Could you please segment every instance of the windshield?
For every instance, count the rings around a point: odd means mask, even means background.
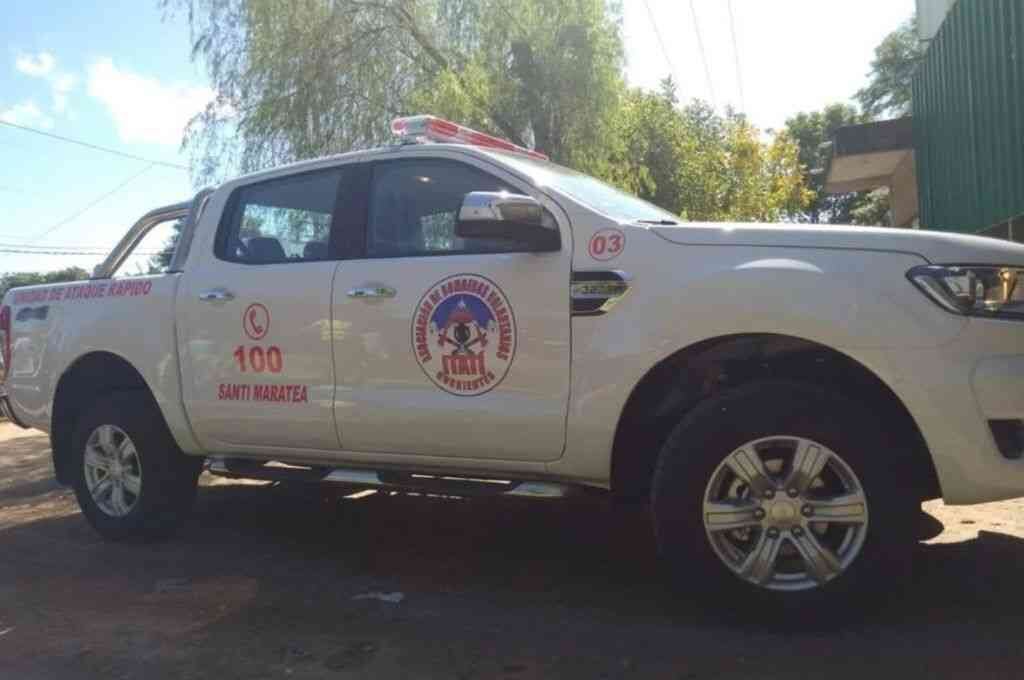
[[[509,165],[534,179],[539,185],[552,188],[618,221],[638,221],[676,224],[679,220],[678,216],[592,177],[549,162],[537,160],[520,154],[501,152],[495,152]]]

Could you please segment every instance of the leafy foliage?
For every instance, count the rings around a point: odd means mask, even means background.
[[[185,145],[193,151],[199,181],[211,181],[229,164],[245,172],[294,160],[374,145],[388,138],[388,122],[394,117],[428,109],[523,143],[531,137],[554,158],[569,161],[567,147],[579,139],[594,139],[621,83],[622,49],[616,12],[607,12],[604,0],[526,0],[517,3],[495,0],[161,0],[166,7],[186,9],[193,33],[193,56],[205,60],[217,97],[187,130]]]
[[[426,81],[410,96],[410,111],[429,111],[488,130],[522,144],[531,143],[557,161],[572,164],[576,161],[573,151],[599,144],[622,87],[623,50],[618,25],[618,13],[608,11],[604,0],[525,0],[514,4],[503,0],[472,2],[478,8],[469,51],[451,62],[459,65],[442,71],[438,78]]]
[[[591,173],[691,219],[770,220],[803,208],[809,198],[797,161],[797,146],[783,134],[767,144],[744,118],[731,112],[721,116],[697,101],[681,109],[669,79],[658,94],[629,89],[624,83],[620,12],[616,4],[596,0],[161,0],[166,7],[186,10],[193,33],[193,56],[205,61],[218,98],[190,124],[184,142],[192,152],[198,181],[205,184],[230,169],[249,171],[285,162],[379,144],[390,139],[387,123],[394,116],[430,112],[544,151],[554,160]]]
[[[12,288],[35,285],[60,283],[88,279],[90,274],[85,270],[79,267],[71,267],[61,270],[46,273],[26,272],[0,274],[0,299]]]
[[[672,81],[665,81],[660,95],[635,90],[627,92],[612,121],[612,132],[607,141],[608,152],[582,164],[586,170],[689,220],[706,221],[773,221],[804,208],[811,197],[805,186],[798,162],[798,148],[787,135],[777,135],[770,143],[761,142],[759,131],[742,116],[731,112],[721,117],[704,103],[695,101],[683,108],[677,106]]]
[[[875,50],[875,55],[872,61],[868,85],[858,91],[855,96],[865,114],[873,120],[884,116],[895,117],[911,114],[912,109],[912,77],[918,62],[923,58],[924,49],[918,37],[916,16],[912,16],[896,30],[885,37]]]
[[[799,159],[807,185],[814,195],[813,200],[807,211],[794,216],[799,221],[815,223],[849,224],[854,221],[854,212],[864,201],[864,192],[836,194],[829,194],[824,191],[825,174],[816,171],[824,169],[827,165],[831,150],[827,145],[839,127],[868,122],[868,118],[851,105],[836,103],[827,106],[821,111],[799,113],[786,121],[785,129],[799,146]]]
[[[890,226],[891,220],[891,200],[890,191],[886,186],[872,191],[866,192],[860,197],[852,211],[852,224],[867,226]]]

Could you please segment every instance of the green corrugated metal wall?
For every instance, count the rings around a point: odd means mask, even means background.
[[[958,0],[935,37],[913,79],[913,112],[921,223],[925,228],[975,232],[1024,213],[1024,0]]]

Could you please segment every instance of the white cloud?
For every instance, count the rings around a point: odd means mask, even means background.
[[[40,78],[48,82],[51,88],[52,106],[54,112],[60,114],[67,110],[68,96],[75,86],[77,81],[72,74],[58,70],[56,58],[50,53],[45,51],[34,54],[21,54],[16,57],[15,64],[16,70],[29,77]]]
[[[45,77],[51,74],[54,70],[56,66],[56,58],[51,54],[47,52],[41,52],[35,55],[27,54],[22,54],[17,57],[15,64],[18,71],[26,75],[33,77]]]
[[[35,103],[31,100],[27,100],[0,112],[0,120],[12,124],[45,129],[49,129],[53,127],[54,120],[43,113]]]
[[[212,101],[215,93],[209,88],[183,84],[170,84],[117,67],[110,58],[103,58],[93,63],[88,70],[88,94],[105,105],[115,122],[121,141],[128,143],[145,142],[175,146],[180,143],[184,129],[190,119]]]

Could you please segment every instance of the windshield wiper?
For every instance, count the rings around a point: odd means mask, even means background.
[[[664,220],[652,220],[640,219],[636,221],[637,223],[666,226],[679,224],[679,222],[672,220],[662,219]]]

